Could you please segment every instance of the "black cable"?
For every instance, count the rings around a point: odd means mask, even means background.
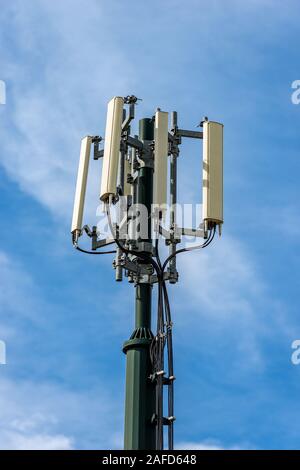
[[[164,301],[162,304],[165,311],[166,325],[167,351],[168,361],[168,417],[170,421],[168,425],[168,446],[169,450],[173,450],[174,446],[174,378],[173,344],[172,331],[172,323],[171,312],[167,288],[165,280],[163,278],[165,268],[169,261],[177,254],[183,252],[206,247],[212,242],[215,234],[215,226],[213,231],[211,229],[208,239],[203,244],[188,248],[178,250],[166,259],[163,265],[161,263],[158,246],[159,246],[159,238],[157,237],[155,245],[155,252],[158,265],[162,272],[161,280],[159,280],[159,292],[162,288]],[[163,357],[163,351],[160,351],[159,356]],[[160,425],[157,433],[160,433]],[[163,400],[159,395],[158,399]],[[164,447],[158,447],[158,449],[162,449]],[[158,310],[159,313],[160,308]]]
[[[168,373],[168,416],[170,420],[168,427],[168,449],[173,451],[174,445],[174,428],[173,424],[174,418],[174,382],[173,355],[172,332],[172,324],[171,313],[166,283],[163,278],[163,271],[162,274],[162,278],[159,282],[159,289],[162,290],[164,303],[162,301],[162,305],[165,311],[165,318],[166,334],[164,331],[164,336],[166,336],[167,342]],[[159,254],[159,237],[157,237],[155,245],[155,253],[158,265],[162,269],[161,261]],[[164,357],[164,351],[161,351],[161,356]]]
[[[207,247],[212,241],[215,234],[215,227],[210,231],[208,239],[202,244],[190,248],[186,248],[178,250],[173,254],[168,257],[162,265],[159,254],[159,235],[156,239],[155,246],[155,254],[158,266],[161,271],[161,276],[158,280],[159,285],[158,308],[158,318],[157,335],[153,342],[153,348],[151,348],[151,357],[154,368],[154,371],[163,371],[163,360],[165,343],[162,343],[161,337],[166,338],[168,363],[168,416],[169,420],[168,429],[168,446],[169,450],[173,450],[174,446],[174,372],[172,324],[171,311],[166,283],[163,277],[165,268],[170,260],[179,253]],[[157,450],[163,449],[163,433],[162,429],[163,425],[161,421],[163,417],[163,392],[162,378],[160,375],[157,379],[156,409],[157,413]],[[166,334],[162,325],[164,321],[165,316]],[[161,294],[163,292],[163,299]]]
[[[159,234],[157,234],[157,237],[155,241],[155,256],[157,260],[157,263],[160,269],[162,270],[162,266],[161,261],[159,254],[159,249],[158,251],[159,245]]]
[[[88,251],[84,249],[83,249],[77,245],[74,245],[75,249],[76,249],[81,252],[94,255],[111,254],[117,253],[116,252],[116,250],[106,251]]]
[[[158,313],[159,319],[157,327],[157,334],[159,338],[160,342],[160,347],[158,353],[160,365],[160,371],[164,370],[164,360],[165,338],[166,335],[165,332],[164,299],[163,294],[163,283],[164,285],[162,265],[159,254],[159,233],[157,236],[155,243],[155,254],[157,261],[157,263],[161,271],[161,276],[158,280],[159,296]],[[158,386],[160,393],[159,399],[161,403],[160,410],[160,414],[157,418],[160,420],[160,424],[158,427],[158,433],[161,437],[161,446],[157,448],[163,450],[163,425],[162,421],[163,417],[163,383],[164,377],[162,374],[158,379]],[[168,446],[170,450],[170,446],[168,445]],[[169,370],[169,364],[168,367]]]
[[[216,226],[214,226],[214,227],[210,232],[209,238],[203,243],[203,244],[187,248],[183,248],[176,251],[167,258],[164,263],[162,267],[163,271],[170,260],[177,255],[184,252],[187,252],[195,250],[204,248],[206,247],[212,242],[215,235],[216,230]]]
[[[157,343],[156,374],[156,405],[157,427],[157,437],[156,435],[157,443],[157,450],[163,450],[163,425],[164,427],[163,418],[163,399],[164,363],[165,334],[164,329],[164,309],[163,301],[162,284],[163,283],[159,282],[158,287],[158,307],[157,328],[157,332],[156,339]]]
[[[78,246],[78,244],[74,233],[72,233],[72,242],[75,249],[81,252],[88,254],[97,255],[108,254],[112,254],[116,253],[116,250],[104,251],[98,251],[100,252],[94,251],[89,251],[82,248]],[[108,244],[112,244],[113,242],[108,243]]]
[[[168,386],[168,416],[170,420],[168,428],[168,444],[169,450],[173,450],[174,446],[174,378],[175,380],[174,374],[173,353],[172,324],[171,312],[170,307],[167,288],[165,281],[162,282],[165,306],[166,318],[167,340],[168,366],[168,377],[169,381]]]
[[[163,369],[164,340],[164,325],[163,308],[162,281],[163,277],[160,258],[157,264],[153,259],[153,258],[136,251],[125,248],[115,236],[110,214],[109,205],[106,205],[106,210],[109,226],[112,234],[118,247],[126,254],[131,254],[151,264],[154,268],[157,274],[158,282],[158,298],[157,333],[150,346],[150,357],[154,373],[156,376],[156,421],[157,419],[156,428],[156,446],[157,450],[163,450],[163,382],[164,378],[162,373]]]

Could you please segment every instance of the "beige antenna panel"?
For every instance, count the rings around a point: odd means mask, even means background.
[[[154,176],[153,199],[154,207],[159,207],[164,212],[166,208],[167,200],[167,174],[168,152],[168,112],[156,111],[155,116],[154,141],[155,145],[154,150]]]
[[[204,121],[203,126],[203,220],[207,228],[210,222],[219,225],[223,223],[223,124],[211,121]]]
[[[72,233],[76,231],[81,232],[84,206],[88,173],[90,154],[92,140],[92,136],[85,136],[81,141],[81,146],[79,163],[76,186],[72,220],[71,231]]]
[[[116,193],[118,168],[120,149],[121,130],[123,115],[123,111],[124,101],[122,97],[114,97],[108,104],[106,125],[104,147],[104,151],[101,182],[100,198],[103,202],[108,199],[110,195],[115,195]]]

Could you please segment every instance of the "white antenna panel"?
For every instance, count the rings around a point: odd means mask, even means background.
[[[107,200],[110,195],[115,195],[116,193],[118,168],[120,149],[121,130],[123,115],[123,111],[124,101],[122,97],[114,97],[108,104],[106,125],[104,147],[104,151],[101,182],[100,199],[103,201]]]
[[[154,206],[159,208],[163,213],[166,209],[167,197],[167,173],[168,151],[168,112],[156,111],[155,116],[154,141],[155,145],[154,150],[154,171],[153,202]]]
[[[85,136],[81,141],[81,146],[79,164],[77,178],[73,211],[73,215],[71,228],[71,232],[79,231],[80,232],[82,228],[82,223],[87,181],[89,164],[90,153],[92,140],[92,136]]]
[[[223,124],[211,121],[204,121],[203,126],[203,210],[203,220],[207,227],[210,221],[218,225],[223,224]]]

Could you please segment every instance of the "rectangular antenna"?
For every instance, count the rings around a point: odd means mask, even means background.
[[[168,112],[156,111],[155,116],[154,139],[155,146],[154,149],[154,175],[153,200],[154,206],[159,208],[163,213],[166,209],[167,199],[167,173],[168,151]]]
[[[82,223],[87,181],[89,164],[90,153],[92,141],[92,136],[85,136],[81,141],[81,146],[79,164],[77,178],[75,194],[71,232],[72,233],[76,231],[80,232],[82,228]]]
[[[127,196],[131,195],[131,191],[132,185],[127,181],[127,177],[130,173],[131,176],[131,162],[126,158],[125,157],[124,168],[124,191],[123,195],[126,196]]]
[[[103,201],[107,200],[110,195],[115,195],[116,193],[118,168],[120,148],[121,130],[123,115],[123,111],[124,101],[122,97],[115,97],[108,102],[104,147],[104,151],[101,182],[100,199]]]
[[[204,121],[203,126],[203,202],[202,200],[203,219],[206,229],[212,224],[209,223],[214,223],[220,226],[223,222],[223,124],[211,121]]]

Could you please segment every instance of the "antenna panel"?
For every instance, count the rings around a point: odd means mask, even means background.
[[[108,104],[106,125],[104,147],[104,151],[101,182],[100,199],[103,201],[107,200],[110,195],[115,195],[116,193],[118,168],[120,149],[121,130],[123,115],[123,109],[124,101],[122,97],[114,97]]]
[[[154,176],[153,199],[154,206],[158,207],[165,212],[167,200],[167,173],[168,151],[168,112],[156,111],[155,116],[154,141],[155,145],[154,150]]]
[[[223,124],[211,121],[204,121],[203,126],[203,220],[207,227],[210,221],[218,225],[223,224]]]
[[[79,164],[77,178],[73,211],[71,230],[72,233],[76,231],[81,231],[85,198],[89,164],[90,153],[92,140],[92,136],[85,136],[81,141],[81,146]]]

